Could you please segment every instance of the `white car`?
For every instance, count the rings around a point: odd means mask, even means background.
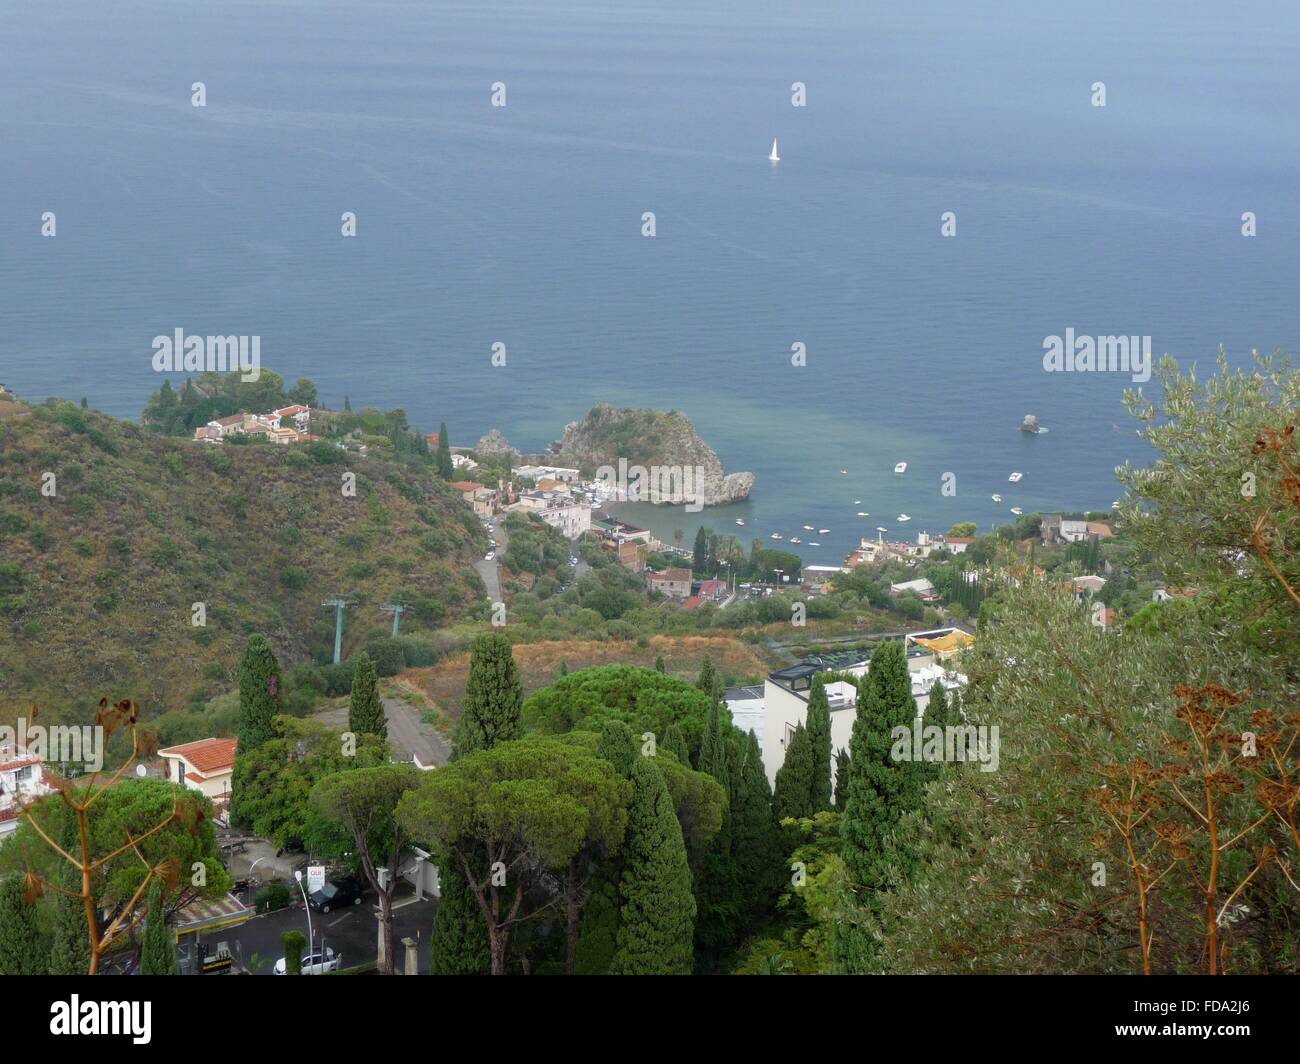
[[[493,561],[495,557],[495,551],[491,551],[485,555],[484,560],[488,562]]]
[[[341,955],[335,953],[332,947],[327,947],[323,952],[317,951],[304,955],[302,959],[301,974],[306,975],[320,975],[335,971],[341,966]],[[285,975],[287,971],[287,960],[283,957],[276,962],[273,971],[273,975]]]

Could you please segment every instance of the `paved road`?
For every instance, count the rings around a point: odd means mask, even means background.
[[[497,561],[495,557],[491,562],[480,559],[474,563],[474,567],[483,581],[490,601],[494,604],[502,600]],[[508,546],[508,535],[503,526],[503,521],[497,518],[491,537],[497,540],[498,546],[493,549],[498,557],[505,552]]]
[[[378,949],[378,909],[373,903],[373,895],[368,893],[361,904],[327,914],[311,912],[312,933],[318,948],[322,942],[341,955],[343,964],[348,967],[374,960]],[[212,933],[207,944],[214,947],[217,941],[227,941],[239,962],[248,963],[256,955],[270,961],[256,973],[271,975],[275,962],[284,954],[280,934],[293,928],[307,934],[306,910],[299,906],[258,917],[237,927]],[[429,965],[429,935],[437,904],[427,899],[418,902],[409,894],[399,896],[394,913],[394,935],[399,956],[399,967],[405,961],[401,938],[409,937],[419,941],[419,965],[421,973],[427,972]]]
[[[451,745],[432,725],[424,722],[419,708],[399,698],[381,697],[388,728],[388,738],[397,757],[404,761],[417,756],[423,766],[443,765],[450,759]],[[317,714],[317,719],[329,727],[341,730],[347,727],[348,707],[337,707]]]

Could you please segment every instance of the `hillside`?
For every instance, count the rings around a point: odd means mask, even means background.
[[[485,549],[484,531],[455,492],[421,469],[344,453],[325,441],[285,447],[268,444],[211,446],[154,434],[139,426],[55,401],[35,407],[0,398],[0,723],[36,702],[57,717],[80,719],[101,696],[136,698],[150,716],[228,689],[247,635],[258,630],[270,637],[284,664],[330,659],[335,615],[321,601],[341,594],[356,604],[347,611],[344,656],[371,635],[388,632],[392,621],[378,607],[398,597],[410,606],[402,617],[402,634],[424,632],[467,615],[482,600],[483,588],[469,563]],[[356,474],[356,497],[344,497],[341,487],[346,470]],[[192,626],[192,603],[205,603],[206,627]],[[54,474],[54,497],[42,495],[43,476]]]

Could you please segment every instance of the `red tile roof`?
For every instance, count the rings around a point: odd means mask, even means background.
[[[461,492],[477,491],[484,488],[484,485],[475,482],[463,481],[452,482],[451,486]]]
[[[183,757],[199,771],[206,774],[211,774],[232,769],[236,745],[236,739],[209,738],[174,747],[158,750],[159,755],[163,757]]]

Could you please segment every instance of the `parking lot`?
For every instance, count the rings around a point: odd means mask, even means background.
[[[220,943],[225,942],[233,954],[236,968],[252,968],[255,974],[268,975],[283,954],[281,933],[296,929],[306,936],[308,932],[307,912],[300,903],[294,907],[255,917],[243,924],[204,934],[202,939],[209,952],[215,952]],[[360,904],[326,914],[315,911],[310,912],[312,937],[316,948],[330,947],[341,956],[342,967],[348,968],[376,960],[378,944],[378,910],[372,893],[367,891]],[[403,884],[398,890],[394,912],[394,936],[398,971],[404,966],[405,951],[400,940],[409,937],[419,942],[419,971],[426,974],[429,966],[428,944],[436,903],[427,897],[417,901],[412,891]],[[182,945],[182,959],[186,962],[191,947]]]

